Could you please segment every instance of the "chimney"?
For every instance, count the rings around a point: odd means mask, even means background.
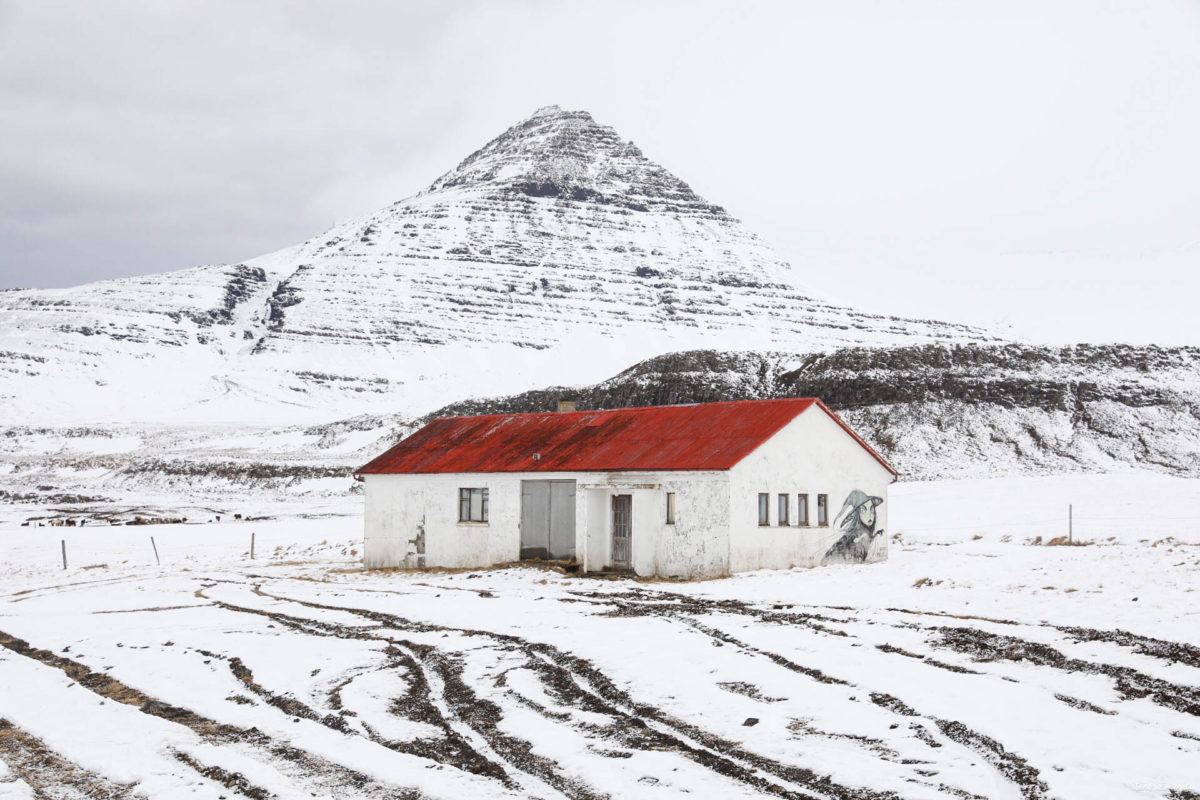
[[[557,401],[557,412],[573,412],[577,410],[577,400],[567,400],[561,399]]]

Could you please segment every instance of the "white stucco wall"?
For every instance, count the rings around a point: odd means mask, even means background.
[[[728,474],[723,472],[610,473],[497,473],[364,476],[366,501],[364,561],[366,567],[480,567],[519,559],[521,480],[576,480],[576,555],[585,571],[600,571],[611,566],[611,497],[616,494],[632,495],[632,557],[634,573],[646,576],[711,577],[728,573],[729,542],[728,535],[729,507]],[[487,523],[458,523],[458,488],[488,488],[489,492],[489,519]],[[676,523],[666,524],[666,494],[676,492]],[[424,555],[418,554],[418,543],[423,534]]]
[[[633,528],[632,551],[633,570],[637,575],[689,578],[713,577],[728,574],[728,475],[724,472],[664,472],[594,474],[579,478],[577,500],[586,499],[577,503],[577,551],[585,554],[583,560],[585,571],[598,571],[611,566],[611,497],[620,494],[631,494]],[[675,524],[666,523],[666,495],[669,491],[676,494]]]
[[[391,475],[365,475],[364,480],[366,502],[365,519],[364,563],[367,568],[436,566],[453,568],[483,566],[517,560],[519,556],[520,488],[521,475],[511,474],[456,474]],[[489,492],[489,522],[458,522],[458,488],[487,488]],[[418,537],[424,533],[424,564],[418,552]]]
[[[843,532],[834,521],[847,497],[856,489],[885,502],[875,507],[875,530],[884,532],[874,538],[866,561],[875,561],[887,558],[887,490],[894,477],[828,414],[814,404],[730,470],[730,572],[818,565]],[[809,494],[809,527],[797,527],[797,494]],[[769,493],[769,526],[758,525],[758,494]],[[828,526],[817,526],[817,494],[828,494]],[[789,495],[789,526],[778,526],[778,494]]]

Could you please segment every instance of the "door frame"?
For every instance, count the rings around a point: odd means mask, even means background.
[[[613,494],[611,501],[610,532],[610,560],[611,569],[618,571],[632,571],[633,567],[632,541],[633,535],[633,494]],[[626,508],[624,524],[626,531],[626,537],[617,537],[618,519],[618,505],[623,503]],[[624,538],[627,543],[624,547],[627,549],[626,560],[622,562],[618,560],[618,538]]]

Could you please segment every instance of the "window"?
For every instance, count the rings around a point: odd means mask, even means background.
[[[758,496],[758,524],[761,526],[769,525],[769,493],[760,493]]]
[[[809,526],[808,505],[808,494],[798,494],[798,503],[797,526]]]
[[[675,492],[666,492],[666,524],[671,525],[675,524]]]
[[[778,513],[777,524],[781,526],[787,526],[789,523],[789,496],[786,494],[778,494]]]
[[[459,488],[459,522],[488,522],[488,488]]]
[[[820,526],[828,526],[828,521],[827,513],[828,507],[828,496],[825,494],[817,494],[817,524]]]

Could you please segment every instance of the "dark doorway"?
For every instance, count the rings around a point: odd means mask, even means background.
[[[576,487],[574,480],[534,480],[522,481],[521,508],[520,558],[562,560],[571,558],[575,553],[575,509]]]

